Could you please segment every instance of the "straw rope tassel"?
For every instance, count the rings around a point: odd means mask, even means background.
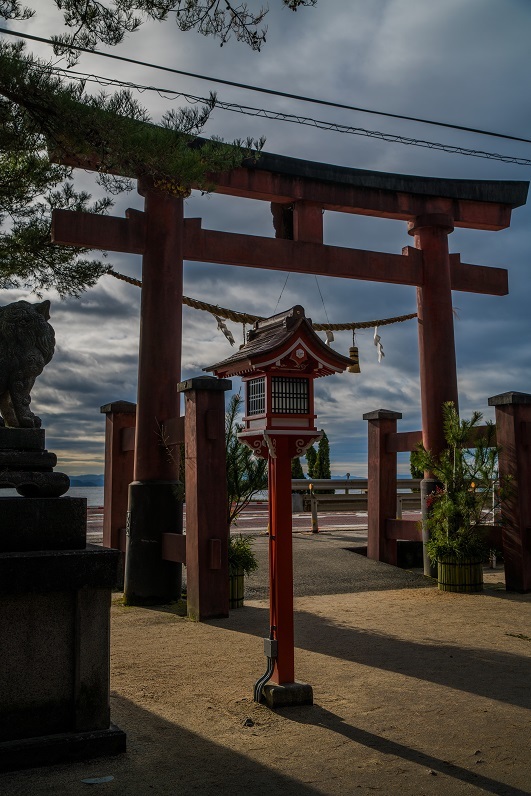
[[[348,372],[353,373],[361,373],[359,362],[359,354],[355,339],[355,332],[353,329],[352,336],[352,345],[349,349],[349,356],[352,362],[352,363],[347,369]]]

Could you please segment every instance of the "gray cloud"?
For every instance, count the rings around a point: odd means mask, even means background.
[[[272,1],[267,44],[259,55],[232,41],[222,49],[214,40],[178,32],[172,24],[148,25],[114,52],[168,66],[340,102],[529,136],[531,115],[524,78],[531,70],[529,42],[530,5],[516,0],[488,4],[481,0],[448,0],[444,3],[427,3],[423,0],[340,0],[290,14]],[[36,384],[33,403],[46,422],[49,448],[58,450],[63,468],[72,473],[102,471],[104,423],[98,406],[114,399],[135,400],[140,291],[106,276],[78,301],[53,301],[52,316],[59,343],[55,359]],[[456,348],[462,414],[477,408],[489,415],[487,397],[508,390],[531,391],[529,207],[514,210],[511,229],[495,233],[457,229],[450,237],[450,251],[461,252],[463,261],[509,268],[510,294],[505,298],[454,293]],[[333,470],[363,475],[366,471],[366,426],[361,414],[380,407],[403,412],[402,430],[420,428],[417,333],[416,321],[380,329],[386,357],[378,364],[370,330],[357,335],[362,372],[316,381],[317,420],[331,439]],[[267,151],[358,168],[470,179],[529,179],[529,168],[243,116],[216,110],[205,132],[227,138],[267,135]],[[530,157],[531,145],[480,137],[449,130],[255,94],[217,86],[222,99],[463,146]],[[189,262],[184,269],[184,293],[218,304],[263,315],[274,312],[286,278],[286,273]],[[320,277],[319,284],[330,321],[366,320],[416,311],[415,288]],[[274,235],[268,203],[226,197],[193,195],[186,203],[186,216],[203,218],[203,227],[268,236]],[[326,213],[325,241],[331,244],[398,253],[411,242],[403,222]],[[210,315],[184,308],[183,378],[199,373],[202,368],[227,356],[231,349]],[[84,55],[79,68],[204,95],[213,87],[198,81]],[[315,321],[327,320],[314,277],[297,274],[288,279],[278,311],[300,302]],[[108,260],[118,270],[139,278],[141,258],[111,253]],[[57,32],[57,15],[40,13],[26,28],[39,36]],[[140,96],[156,120],[170,104],[156,95]],[[127,207],[143,208],[135,192],[117,199],[114,213],[121,216]],[[339,333],[334,347],[346,354],[352,339],[350,333]],[[26,296],[16,292],[2,292],[0,303]],[[93,187],[93,178],[81,172],[76,179]],[[243,329],[229,322],[238,343]]]

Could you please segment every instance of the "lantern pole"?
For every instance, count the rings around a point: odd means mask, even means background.
[[[269,456],[268,467],[270,497],[269,501],[270,523],[270,624],[273,638],[277,640],[277,655],[271,680],[278,685],[294,682],[294,631],[293,608],[293,559],[291,497],[291,462],[288,449],[289,437],[275,437],[276,458]]]
[[[291,459],[302,455],[322,434],[315,426],[313,383],[316,377],[344,371],[352,361],[336,353],[317,336],[299,304],[288,311],[256,322],[245,343],[236,354],[206,370],[215,372],[217,376],[242,375],[245,388],[246,415],[238,439],[252,450],[254,455],[268,459],[269,498],[270,633],[264,640],[264,651],[268,662],[266,672],[255,682],[254,699],[258,702],[264,701],[272,708],[299,705],[313,704],[313,691],[311,685],[295,681],[294,662],[293,565],[291,472]]]
[[[310,684],[295,681],[294,660],[293,565],[291,494],[291,460],[295,454],[293,437],[268,432],[269,521],[270,637],[264,640],[264,648],[268,663],[268,671],[255,685],[255,701],[263,700],[272,708],[313,704],[313,690]]]

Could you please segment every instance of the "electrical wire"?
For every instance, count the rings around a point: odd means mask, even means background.
[[[250,116],[314,127],[318,129],[378,139],[383,141],[426,148],[444,152],[526,166],[531,166],[531,159],[527,158],[466,148],[461,146],[451,145],[363,128],[265,109],[231,103],[216,99],[216,108]],[[111,78],[54,67],[43,66],[42,69],[70,78],[86,82],[93,82],[103,86],[114,86],[142,91],[154,91],[165,99],[176,99],[181,98],[191,103],[208,103],[206,98],[170,89],[143,85]]]
[[[85,48],[74,44],[68,45],[70,49],[85,53],[168,72],[197,79],[275,96],[331,107],[430,125],[466,132],[525,143],[531,143],[531,139],[487,130],[400,114],[375,110],[332,101],[295,94],[237,82],[163,66],[93,49]],[[0,27],[0,32],[9,35],[55,46],[59,44],[50,39]]]

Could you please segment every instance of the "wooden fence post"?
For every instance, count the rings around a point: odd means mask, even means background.
[[[499,466],[500,481],[508,480],[508,497],[502,503],[502,533],[505,568],[506,588],[511,591],[526,592],[531,591],[531,395],[517,392],[508,392],[489,398],[489,406],[495,406],[497,443],[500,447]]]
[[[397,466],[396,453],[387,451],[386,444],[387,434],[396,433],[398,419],[403,418],[401,413],[380,409],[363,415],[363,419],[368,421],[368,543],[367,554],[369,558],[397,565],[397,541],[386,539],[386,521],[396,517],[396,496]]]
[[[188,617],[199,621],[215,617],[226,617],[229,613],[228,543],[224,392],[232,387],[232,381],[208,376],[201,376],[181,382],[177,389],[185,396],[185,470],[186,492],[186,548]]]
[[[126,429],[134,429],[136,418],[136,404],[126,401],[117,401],[102,406],[99,411],[106,415],[105,428],[105,460],[104,495],[103,546],[120,550],[125,553],[125,533],[128,498],[128,487],[133,478],[134,437],[131,431],[132,439],[130,443],[124,438],[127,433]]]

